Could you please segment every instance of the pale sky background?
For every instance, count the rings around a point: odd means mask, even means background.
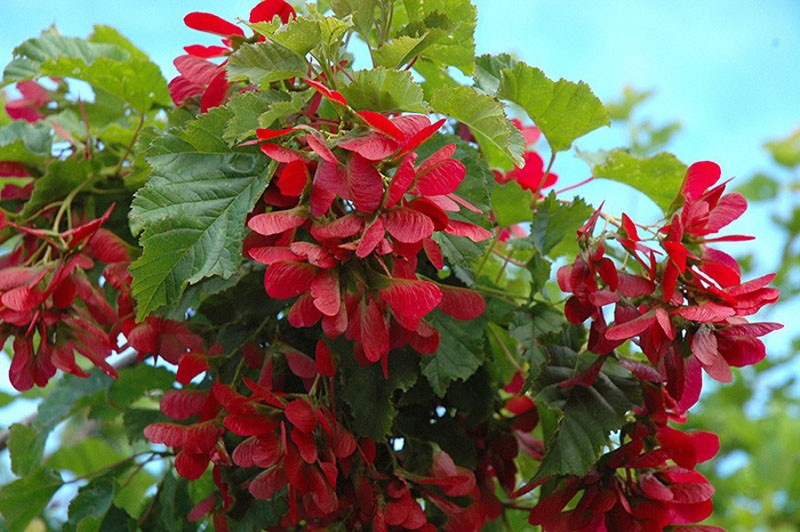
[[[785,137],[800,125],[800,3],[795,0],[635,0],[476,0],[479,16],[476,38],[478,53],[511,52],[532,65],[539,67],[550,77],[586,81],[603,101],[617,100],[624,86],[656,90],[656,95],[642,108],[640,116],[650,117],[656,124],[679,120],[684,128],[670,148],[685,163],[710,159],[721,164],[724,176],[747,177],[760,170],[771,170],[769,158],[762,148],[764,141]],[[255,1],[223,0],[0,0],[0,65],[10,61],[13,47],[54,23],[65,36],[88,36],[94,23],[114,26],[152,57],[168,80],[176,74],[171,62],[187,44],[217,44],[216,37],[185,28],[181,18],[190,11],[209,11],[228,19],[246,18]],[[762,268],[775,268],[770,263],[767,217],[771,211],[790,209],[791,202],[786,198],[778,206],[755,208],[735,229],[747,233],[762,233],[754,249],[764,253]],[[647,206],[638,196],[624,190],[618,193],[604,185],[584,192],[611,197],[610,211],[624,209],[633,215]],[[555,169],[563,186],[589,177],[588,167],[568,153],[558,159]],[[584,149],[611,149],[625,142],[618,132],[605,131],[593,133],[576,144]]]

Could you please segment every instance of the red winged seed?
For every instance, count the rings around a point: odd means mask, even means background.
[[[428,281],[415,281],[395,278],[390,280],[388,287],[378,291],[382,299],[386,301],[395,315],[399,315],[416,322],[437,307],[442,300],[442,292],[436,284]]]
[[[474,242],[480,242],[488,239],[492,237],[492,233],[486,229],[470,223],[453,220],[450,220],[447,228],[445,228],[445,232],[456,236],[460,236],[468,238]]]
[[[383,198],[384,189],[381,175],[372,163],[358,154],[353,153],[351,156],[345,169],[345,177],[349,196],[344,199],[351,199],[357,210],[369,214],[375,212],[380,205]]]
[[[260,145],[260,150],[266,155],[277,162],[284,163],[289,163],[293,161],[305,161],[306,159],[304,155],[299,152],[293,150],[280,145],[265,142]]]
[[[184,18],[184,22],[188,27],[196,30],[219,35],[225,37],[238,36],[245,37],[244,31],[240,27],[213,14],[204,12],[193,12],[188,14]]]
[[[693,354],[705,365],[713,365],[721,356],[718,349],[717,339],[714,333],[705,327],[701,327],[692,337],[691,342],[691,349]]]
[[[382,114],[372,111],[364,110],[357,113],[368,125],[399,141],[405,140],[406,134],[394,123]]]
[[[324,316],[314,304],[314,300],[310,293],[305,293],[300,296],[290,309],[287,319],[292,326],[296,328],[311,327],[317,323]]]
[[[302,79],[310,86],[314,88],[321,94],[330,100],[339,103],[343,105],[347,105],[347,102],[343,95],[339,92],[331,89],[316,81],[306,78]]]
[[[249,249],[248,252],[249,256],[255,260],[264,264],[269,265],[280,261],[301,262],[303,258],[296,254],[288,247],[266,246],[264,247],[258,247]]]
[[[360,340],[363,347],[365,357],[371,362],[375,362],[379,360],[389,352],[389,331],[384,317],[384,313],[381,308],[374,300],[370,299],[364,306],[363,302],[361,306],[360,335]]]
[[[377,132],[370,132],[367,136],[347,138],[337,144],[338,146],[349,151],[356,153],[370,161],[379,161],[386,158],[395,152],[398,148],[397,142]]]
[[[479,293],[469,289],[444,285],[439,285],[442,297],[439,309],[446,314],[457,319],[466,321],[474,319],[482,315],[485,309],[486,305],[485,301]]]
[[[317,169],[313,181],[310,203],[312,215],[318,217],[325,215],[330,209],[337,195],[342,196],[347,195],[344,172],[340,166],[323,160],[317,165]]]
[[[406,243],[414,243],[419,242],[432,236],[434,229],[434,223],[429,217],[422,213],[412,209],[400,207],[396,207],[388,211],[383,214],[383,220],[386,230],[392,237],[401,242]]]
[[[291,262],[276,262],[267,268],[264,279],[265,290],[269,296],[278,299],[287,299],[301,294],[309,290],[312,281],[316,273],[316,268],[306,264]]]
[[[273,129],[263,128],[257,128],[256,131],[257,138],[261,140],[268,140],[280,137],[299,130],[298,128]]]
[[[310,291],[313,298],[314,305],[323,315],[330,316],[336,316],[339,312],[341,305],[341,293],[338,273],[330,270],[320,270],[313,279],[310,286]]]
[[[377,218],[365,231],[356,249],[356,256],[360,258],[365,258],[371,254],[385,236],[385,228],[381,218]]]
[[[160,411],[174,420],[181,421],[200,413],[207,400],[207,396],[203,392],[184,389],[182,390],[169,390],[160,401]]]
[[[339,162],[320,134],[308,133],[305,137],[305,139],[310,148],[323,160],[329,163],[337,165],[339,164]]]
[[[312,236],[316,239],[321,241],[332,239],[344,239],[355,235],[361,231],[364,225],[364,219],[357,215],[351,213],[336,219],[328,224],[312,226],[310,231]]]
[[[279,211],[259,214],[252,217],[248,222],[248,227],[261,235],[268,236],[282,233],[300,226],[308,220],[307,214],[301,210],[291,210],[289,211]]]
[[[299,197],[303,192],[308,184],[310,177],[308,166],[305,161],[297,160],[286,164],[277,179],[276,184],[282,195],[290,197]]]
[[[316,347],[315,354],[315,360],[317,372],[323,376],[330,377],[334,376],[336,371],[332,355],[327,345],[323,340],[319,340]]]
[[[404,196],[414,182],[416,175],[414,165],[417,158],[417,153],[409,153],[400,163],[396,170],[389,187],[388,197],[385,207],[388,209],[395,206]]]
[[[312,432],[317,427],[317,421],[312,407],[305,399],[299,398],[288,403],[284,411],[285,416],[295,429],[308,433]]]
[[[290,370],[295,375],[303,379],[313,378],[317,375],[314,360],[306,354],[295,351],[290,351],[284,354]]]
[[[453,159],[447,159],[427,168],[418,170],[417,179],[417,187],[420,193],[426,196],[445,195],[454,192],[466,175],[466,168],[460,161]]]
[[[692,201],[702,196],[705,191],[711,186],[718,181],[721,176],[721,168],[716,163],[708,161],[703,161],[692,164],[687,171],[681,190],[687,201]]]

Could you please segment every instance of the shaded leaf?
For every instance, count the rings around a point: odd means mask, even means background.
[[[29,474],[35,470],[41,465],[46,437],[34,428],[26,425],[19,424],[15,424],[10,427],[7,445],[11,460],[11,469],[13,473],[19,476],[24,476]]]
[[[0,488],[0,513],[4,518],[10,532],[21,532],[26,529],[29,522],[39,515],[45,508],[54,494],[62,485],[61,477],[45,469],[39,469],[31,474],[8,484]]]
[[[536,248],[541,254],[546,255],[564,239],[574,240],[578,236],[576,232],[594,212],[594,208],[586,203],[582,198],[576,196],[571,202],[566,203],[557,199],[555,193],[551,192],[545,200],[538,203],[531,225],[531,233],[530,237]]]
[[[295,52],[285,47],[270,41],[265,41],[252,44],[244,44],[236,52],[231,55],[227,64],[228,79],[232,81],[248,81],[255,84],[262,85],[295,77],[302,77],[306,74],[307,66],[306,60]]]
[[[455,380],[466,380],[480,367],[486,357],[484,341],[485,318],[478,318],[470,322],[469,327],[464,327],[458,320],[440,313],[435,313],[430,316],[431,323],[440,333],[440,345],[436,353],[421,360],[422,373],[427,379],[436,395],[440,397],[444,396],[451,382]]]
[[[524,190],[517,182],[512,180],[501,186],[495,186],[492,191],[491,201],[494,214],[498,224],[501,227],[508,227],[514,224],[531,220],[532,212],[531,204],[533,199],[533,193],[529,190]]]
[[[352,83],[341,89],[350,106],[357,110],[368,110],[378,112],[398,112],[403,111],[424,113],[428,111],[421,86],[415,82],[409,72],[394,70],[379,67],[374,69],[356,72]]]

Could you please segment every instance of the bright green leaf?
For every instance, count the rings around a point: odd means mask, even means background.
[[[306,103],[308,94],[304,92],[292,92],[290,97],[285,93],[277,91],[249,91],[233,95],[224,106],[233,114],[222,132],[222,139],[235,143],[254,137],[256,128],[271,126],[274,121],[298,112]],[[268,123],[261,122],[263,117]]]
[[[467,125],[477,140],[490,166],[507,169],[515,165],[523,166],[522,154],[524,149],[524,141],[520,132],[507,118],[502,104],[491,97],[477,92],[469,87],[459,86],[450,88],[446,86],[435,91],[431,100],[433,110],[453,118]]]
[[[556,198],[555,192],[551,192],[545,200],[538,203],[531,225],[531,238],[535,247],[541,254],[546,255],[558,244],[566,238],[575,239],[577,235],[576,231],[586,222],[594,211],[593,207],[589,205],[580,197],[575,197],[572,202],[565,203]]]
[[[440,345],[436,353],[421,359],[422,374],[426,377],[436,395],[440,397],[444,396],[451,382],[458,379],[465,380],[475,373],[485,359],[484,336],[485,318],[481,317],[469,322],[469,326],[465,328],[462,322],[440,313],[433,313],[430,318],[431,323],[440,332]]]
[[[96,437],[90,437],[73,446],[60,448],[46,460],[47,467],[54,469],[71,471],[78,476],[86,475],[100,470],[123,459],[122,455],[103,439]]]
[[[21,532],[25,530],[29,522],[41,514],[54,494],[62,484],[62,479],[57,475],[45,469],[39,469],[33,473],[20,479],[0,487],[0,513],[4,518],[10,532]]]
[[[419,53],[427,37],[421,37],[399,36],[379,48],[372,50],[372,58],[375,66],[382,66],[388,68],[397,68],[402,66],[409,62],[413,57]]]
[[[337,17],[342,18],[352,15],[354,24],[356,29],[366,41],[375,22],[375,11],[377,4],[377,0],[331,0],[331,7]]]
[[[687,167],[672,154],[663,152],[649,158],[639,159],[621,149],[618,149],[604,154],[604,159],[591,165],[592,174],[597,178],[604,178],[623,183],[632,187],[650,197],[660,208],[666,212],[679,190],[686,173]]]
[[[431,31],[442,30],[435,41],[423,51],[422,56],[444,68],[451,66],[458,68],[464,75],[472,75],[474,68],[474,59],[475,51],[474,32],[477,20],[477,10],[470,0],[426,0],[422,2],[405,2],[406,10],[412,23],[409,27],[414,30],[413,36],[421,36]]]
[[[322,35],[321,36],[320,22],[304,17],[299,17],[292,20],[287,24],[281,24],[278,29],[267,36],[270,40],[292,51],[300,56],[304,56],[316,46],[320,42]]]
[[[348,101],[349,105],[357,110],[369,110],[379,112],[397,112],[402,111],[424,113],[428,111],[428,106],[424,99],[423,92],[421,86],[415,82],[409,72],[386,69],[381,67],[371,70],[363,70],[356,73],[352,83],[344,87],[341,91]]]
[[[11,468],[13,473],[19,476],[24,476],[29,474],[40,467],[42,461],[46,436],[42,434],[34,428],[26,425],[19,424],[15,424],[10,427],[8,439],[8,447],[11,460]]]
[[[531,191],[523,189],[517,182],[512,180],[504,185],[494,187],[491,198],[492,208],[499,226],[503,227],[507,227],[520,222],[530,221],[532,215],[531,204],[533,199],[533,195]]]
[[[227,65],[227,78],[233,81],[243,80],[259,85],[263,85],[292,78],[305,76],[308,67],[305,59],[293,51],[278,44],[268,41],[242,45],[229,59]]]
[[[114,45],[126,51],[132,59],[143,60],[149,60],[148,56],[114,28],[106,25],[95,25],[92,33],[87,40],[92,43]]]
[[[242,261],[241,246],[244,235],[245,219],[266,187],[274,165],[259,152],[230,149],[217,137],[232,114],[223,108],[216,108],[182,130],[168,132],[156,140],[147,158],[153,168],[147,185],[137,192],[130,215],[131,227],[136,234],[141,232],[142,256],[130,267],[133,277],[132,292],[137,301],[137,316],[142,319],[154,310],[164,305],[178,302],[187,285],[217,274],[226,279],[235,273]]]
[[[554,151],[568,150],[576,139],[601,126],[610,124],[608,115],[600,100],[594,95],[588,85],[583,82],[574,83],[562,79],[554,83],[540,70],[520,62],[514,65],[513,69],[504,68],[501,72],[501,79],[497,97],[509,100],[521,106],[541,131]]]

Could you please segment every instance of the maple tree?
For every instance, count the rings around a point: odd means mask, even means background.
[[[700,523],[711,513],[714,488],[695,467],[716,455],[720,440],[711,432],[680,430],[702,388],[702,375],[728,383],[732,368],[755,364],[766,355],[760,337],[781,326],[747,319],[779,297],[768,276],[744,281],[738,263],[714,243],[748,238],[718,233],[747,209],[742,195],[726,192],[720,167],[707,161],[686,166],[669,153],[637,158],[621,148],[592,158],[592,175],[637,187],[663,211],[662,221],[642,224],[553,190],[555,157],[584,135],[609,123],[607,110],[585,83],[548,79],[540,70],[506,55],[474,57],[475,8],[466,0],[335,0],[294,8],[282,0],[265,0],[254,6],[244,27],[209,13],[187,14],[186,26],[222,38],[221,45],[190,44],[174,63],[180,75],[167,84],[154,64],[115,30],[101,26],[85,41],[48,31],[18,46],[2,80],[17,87],[0,128],[0,241],[0,333],[11,356],[10,381],[21,392],[47,387],[35,419],[12,426],[6,439],[16,480],[0,489],[0,508],[10,530],[24,530],[66,486],[75,487],[63,527],[96,531],[112,525],[165,531],[209,526],[224,529],[475,530],[540,525],[546,530],[714,530]],[[64,420],[77,431],[73,442],[45,458],[44,441]],[[358,38],[366,45],[373,67],[356,71],[348,44]],[[95,94],[92,102],[74,96],[69,80],[87,82]],[[447,68],[459,69],[471,84],[457,82]]]

